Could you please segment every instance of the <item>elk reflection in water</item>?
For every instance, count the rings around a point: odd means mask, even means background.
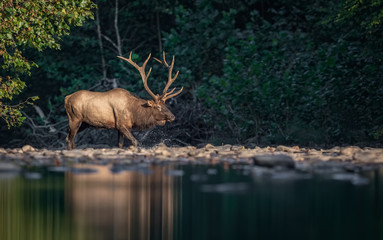
[[[27,180],[19,177],[0,182],[0,208],[1,212],[0,221],[0,239],[28,239],[32,240],[55,239],[149,239],[159,235],[162,239],[173,239],[174,217],[180,206],[180,199],[176,193],[180,188],[180,179],[166,175],[164,167],[154,166],[150,167],[151,174],[144,174],[148,172],[126,171],[115,174],[110,171],[110,167],[104,166],[92,166],[97,172],[91,171],[87,174],[78,174],[74,171],[68,171],[62,174],[50,173],[44,178],[37,181]]]
[[[178,199],[175,198],[177,189],[175,187],[177,179],[164,174],[164,169],[155,166],[151,168],[153,174],[146,174],[132,171],[116,174],[112,174],[109,169],[102,167],[98,167],[100,173],[96,174],[79,174],[67,173],[66,185],[70,186],[71,192],[68,196],[67,201],[71,203],[74,215],[75,225],[81,228],[90,229],[92,232],[92,239],[107,239],[106,236],[101,237],[100,234],[112,236],[116,239],[149,239],[153,232],[157,234],[161,233],[163,239],[173,239],[173,223],[174,213],[179,205]],[[97,233],[97,229],[103,230]],[[118,228],[118,232],[113,230]]]

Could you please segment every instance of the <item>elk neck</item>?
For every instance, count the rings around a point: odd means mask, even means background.
[[[154,112],[153,108],[141,106],[147,101],[143,100],[139,101],[137,105],[133,115],[132,114],[133,120],[133,129],[142,130],[152,128],[156,126],[156,121],[154,117]]]

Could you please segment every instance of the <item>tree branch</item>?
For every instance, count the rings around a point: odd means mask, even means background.
[[[118,25],[118,0],[115,0],[115,13],[114,24],[116,35],[117,47],[118,53],[121,57],[122,56],[122,52],[121,41]]]
[[[106,64],[104,56],[104,52],[102,40],[102,36],[100,23],[99,12],[97,7],[96,9],[96,17],[97,29],[97,33],[99,45],[101,57],[102,68],[103,78],[107,78],[107,71]]]

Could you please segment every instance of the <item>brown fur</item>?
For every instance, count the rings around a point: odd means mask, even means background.
[[[85,90],[81,90],[65,97],[65,107],[69,122],[69,127],[68,134],[66,138],[67,146],[68,150],[75,148],[75,137],[82,123],[98,128],[115,129],[119,131],[119,147],[122,148],[123,144],[123,136],[131,140],[132,144],[137,146],[137,141],[131,133],[131,129],[143,130],[154,127],[158,125],[164,125],[167,121],[172,122],[175,118],[162,100],[147,100],[141,99],[135,96],[128,91],[120,88],[117,88],[106,92],[94,92]]]

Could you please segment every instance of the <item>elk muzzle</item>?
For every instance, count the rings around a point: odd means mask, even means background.
[[[167,119],[168,122],[173,122],[175,120],[175,116],[172,114],[170,114]]]

